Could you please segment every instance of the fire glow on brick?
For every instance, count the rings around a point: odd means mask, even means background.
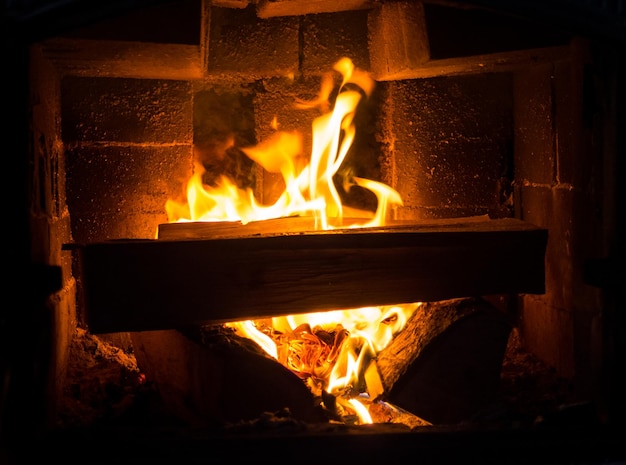
[[[297,108],[322,110],[323,114],[313,121],[311,153],[305,166],[299,166],[298,160],[302,159],[303,137],[298,131],[279,131],[277,118],[271,123],[276,132],[256,146],[240,148],[248,157],[271,173],[281,173],[286,188],[273,205],[264,205],[257,201],[251,188],[242,189],[224,175],[214,187],[202,182],[204,167],[198,162],[187,186],[186,202],[168,200],[166,207],[169,222],[209,222],[224,221],[246,223],[295,216],[312,218],[316,230],[363,227],[384,226],[391,206],[403,204],[399,193],[389,186],[377,181],[355,176],[348,180],[348,185],[356,185],[371,191],[377,198],[376,211],[357,211],[358,220],[344,221],[344,208],[333,178],[343,163],[354,141],[356,132],[354,118],[360,101],[371,96],[375,82],[368,73],[355,68],[350,58],[342,58],[334,64],[334,71],[323,76],[318,97],[312,101],[296,101]],[[376,367],[375,357],[404,326],[420,303],[330,311],[227,323],[238,334],[252,339],[269,354],[303,380],[315,396],[321,399],[332,399],[334,410],[344,417],[356,417],[358,423],[372,423],[367,407],[384,393]],[[335,73],[340,73],[342,80],[332,104],[328,100],[333,93]]]

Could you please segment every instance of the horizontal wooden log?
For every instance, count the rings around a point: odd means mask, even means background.
[[[121,240],[77,246],[81,265],[86,322],[93,333],[170,329],[191,324],[203,324],[318,311],[508,293],[543,293],[545,289],[544,264],[547,231],[515,219],[433,223],[421,225],[355,229],[196,240]]]
[[[277,235],[283,236],[295,233],[319,233],[317,221],[312,217],[306,217],[294,216],[244,223],[236,221],[194,222],[166,223],[158,225],[157,238],[170,240],[197,239],[238,238],[247,237]],[[346,232],[380,233],[390,231],[408,231],[435,232],[444,230],[448,232],[456,231],[513,229],[516,227],[526,229],[535,227],[517,220],[508,219],[495,221],[489,219],[487,215],[458,218],[430,220],[421,221],[417,224],[413,221],[389,221],[385,227],[372,227],[366,228],[361,226],[372,220],[372,214],[367,218],[361,210],[350,210],[351,216],[345,216],[339,221],[330,217],[328,221],[330,228],[356,228]],[[337,233],[342,231],[333,231]]]
[[[196,222],[166,223],[158,225],[158,240],[205,239],[234,238],[275,235],[284,235],[290,233],[301,233],[315,230],[315,220],[311,217],[289,217],[260,221],[255,221],[244,224],[238,221]]]

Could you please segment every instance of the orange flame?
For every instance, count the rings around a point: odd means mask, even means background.
[[[280,173],[286,187],[274,205],[260,205],[250,188],[242,189],[227,177],[222,176],[216,186],[206,186],[202,181],[204,167],[196,162],[193,175],[188,182],[185,202],[180,203],[171,199],[165,204],[169,222],[200,221],[239,221],[244,224],[249,222],[291,216],[311,216],[315,218],[316,229],[331,229],[342,226],[343,205],[332,178],[341,166],[353,143],[356,133],[354,118],[357,106],[363,97],[370,97],[376,83],[367,72],[356,69],[349,58],[342,58],[333,66],[343,77],[332,111],[326,111],[331,106],[328,100],[333,88],[332,75],[323,77],[319,95],[314,101],[296,101],[296,108],[318,108],[326,112],[314,120],[312,126],[313,140],[309,163],[303,169],[297,166],[296,159],[302,155],[303,149],[302,135],[296,131],[289,132],[277,130],[279,126],[276,117],[270,124],[275,131],[271,137],[255,146],[240,149],[251,159],[270,173]],[[349,227],[384,226],[390,205],[401,205],[402,201],[399,194],[390,187],[376,181],[354,177],[351,183],[372,191],[378,199],[377,209],[372,218],[360,224],[353,224]]]
[[[354,121],[357,106],[364,96],[369,98],[376,83],[367,72],[356,69],[350,59],[342,58],[333,66],[343,77],[332,109],[329,99],[334,87],[331,73],[323,77],[318,97],[311,101],[296,100],[296,108],[304,109],[317,108],[324,113],[312,122],[312,144],[309,162],[303,167],[297,163],[303,153],[303,136],[297,131],[281,131],[276,116],[271,123],[273,135],[255,146],[241,149],[246,156],[270,173],[280,173],[286,187],[273,205],[260,205],[251,189],[243,189],[223,175],[214,187],[203,184],[204,167],[196,162],[194,173],[187,183],[186,202],[167,201],[166,210],[169,222],[202,221],[238,221],[242,223],[292,216],[309,216],[315,218],[315,229],[331,229],[343,227],[344,208],[333,179],[347,156],[356,136]],[[382,385],[375,364],[375,357],[404,326],[419,304],[383,306],[276,317],[268,320],[244,321],[225,324],[240,334],[253,340],[269,354],[305,381],[315,395],[325,392],[336,397],[338,406],[353,411],[361,423],[372,423],[364,399],[375,400],[382,392]],[[354,176],[346,184],[359,186],[373,192],[378,201],[376,211],[361,223],[352,223],[348,227],[384,226],[391,205],[402,205],[400,194],[390,187],[377,181]]]
[[[395,335],[403,329],[409,317],[413,314],[420,304],[410,304],[321,312],[275,317],[270,321],[262,320],[226,323],[240,335],[254,340],[269,354],[305,381],[315,396],[325,392],[336,396],[342,406],[354,410],[361,423],[371,422],[366,414],[367,408],[355,397],[359,396],[372,401],[382,394],[382,387],[374,362],[377,354],[386,347]]]

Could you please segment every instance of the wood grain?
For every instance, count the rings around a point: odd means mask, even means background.
[[[93,333],[170,329],[189,324],[202,324],[319,311],[507,293],[543,293],[545,289],[544,264],[547,231],[517,220],[507,219],[415,225],[399,225],[383,228],[258,235],[212,239],[120,240],[79,246],[87,324]]]

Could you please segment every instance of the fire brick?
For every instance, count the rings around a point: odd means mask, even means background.
[[[307,73],[322,73],[331,69],[335,62],[344,56],[350,58],[358,69],[370,70],[370,65],[368,49],[367,24],[367,10],[362,10],[347,12],[304,16],[302,21],[303,41],[303,53],[302,72]]]
[[[515,155],[516,176],[518,181],[550,185],[555,182],[555,162],[553,132],[552,83],[553,64],[544,64],[516,73],[514,88],[514,99],[520,104],[516,104],[515,123]]]
[[[527,295],[523,297],[524,315],[520,323],[524,338],[524,343],[527,348],[555,369],[560,376],[571,377],[574,372],[573,362],[574,358],[573,323],[573,314],[567,310],[546,306],[546,302],[539,296]]]
[[[192,103],[190,83],[174,81],[95,78],[67,78],[61,83],[65,102],[62,108],[63,139],[67,146],[66,162],[68,205],[71,216],[85,220],[72,222],[74,240],[87,241],[129,237],[154,237],[157,225],[165,220],[164,205],[168,197],[181,194],[192,167]],[[138,212],[132,220],[125,212]]]
[[[258,19],[253,5],[244,9],[212,8],[211,12],[208,63],[209,74],[228,73],[229,76],[241,74],[247,78],[289,75],[297,72],[299,50],[297,17]]]
[[[385,111],[393,141],[393,162],[395,173],[395,187],[405,201],[399,215],[407,219],[420,219],[424,217],[446,217],[476,215],[501,210],[501,178],[506,175],[512,142],[512,102],[510,97],[511,79],[507,74],[455,77],[388,82],[389,100]]]
[[[119,142],[145,144],[150,143],[190,143],[192,136],[192,110],[191,87],[189,83],[180,81],[97,78],[72,78],[65,78],[62,83],[63,105],[62,109],[63,133],[63,142]]]
[[[386,80],[393,79],[396,74],[415,69],[429,60],[430,56],[427,31],[424,16],[424,8],[422,3],[389,2],[381,5],[370,14],[369,21],[369,48],[372,71],[376,79]]]
[[[316,97],[311,91],[319,86],[318,80],[307,79],[294,81],[284,79],[264,81],[264,91],[257,92],[255,99],[255,121],[257,141],[261,143],[272,135],[275,131],[271,124],[274,117],[276,117],[277,129],[286,132],[297,131],[302,134],[303,146],[303,158],[310,153],[311,145],[311,127],[313,118],[317,116],[317,111],[297,109],[294,105],[297,99],[310,100]],[[276,201],[284,189],[285,185],[281,174],[259,170],[257,191],[260,198],[266,204],[271,204]]]
[[[572,278],[573,270],[572,255],[575,251],[575,236],[570,219],[575,194],[570,189],[552,188],[545,186],[524,186],[521,191],[522,219],[538,226],[548,228],[550,232],[546,254],[546,298],[552,307],[559,308],[572,308],[573,286]]]
[[[158,224],[167,221],[164,205],[167,199],[179,195],[191,173],[191,146],[182,145],[154,147],[98,146],[89,145],[67,150],[67,177],[68,205],[70,213],[86,220],[73,222],[73,235],[76,242],[102,240],[116,238],[137,237],[154,238]],[[136,215],[128,214],[136,211]]]
[[[254,171],[253,162],[239,148],[252,146],[255,142],[253,105],[251,93],[227,88],[214,87],[197,92],[194,98],[194,157],[196,162],[201,163],[206,171],[203,176],[203,182],[214,187],[222,176],[226,176],[236,183],[242,189],[252,187],[254,183]]]
[[[580,185],[580,180],[586,170],[583,143],[585,135],[576,129],[580,124],[582,116],[582,110],[581,92],[577,92],[576,88],[582,88],[581,76],[576,76],[575,68],[569,61],[555,64],[554,70],[556,81],[554,88],[557,173],[557,179],[559,183],[567,183],[576,186]]]

